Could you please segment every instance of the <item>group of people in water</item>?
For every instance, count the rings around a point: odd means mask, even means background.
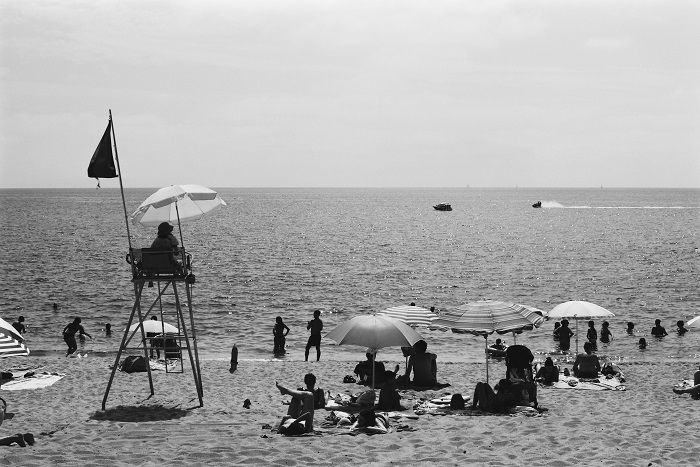
[[[613,335],[610,329],[608,321],[603,321],[600,333],[600,339],[593,320],[589,320],[586,335],[587,342],[591,344],[593,352],[598,350],[598,339],[602,343],[609,344],[613,339]],[[570,329],[568,320],[564,319],[560,322],[555,322],[554,326],[553,335],[554,340],[559,341],[559,349],[563,352],[569,351],[571,339],[575,333]],[[655,323],[650,332],[651,336],[658,338],[662,338],[668,335],[667,331],[661,324],[661,320],[656,318]],[[676,332],[681,337],[688,331],[683,320],[678,320]],[[626,333],[631,336],[636,333],[634,322],[627,322],[627,326]],[[641,337],[638,342],[639,350],[647,349],[647,341],[645,337]]]

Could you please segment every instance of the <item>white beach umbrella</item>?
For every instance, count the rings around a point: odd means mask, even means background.
[[[145,226],[156,226],[163,222],[174,224],[186,223],[200,219],[207,213],[226,205],[225,201],[221,199],[217,192],[206,187],[188,184],[190,185],[173,185],[159,189],[144,201],[131,216],[133,223]]]
[[[154,333],[158,334],[167,333],[171,333],[175,334],[179,333],[178,328],[168,323],[162,321],[150,319],[143,322],[144,333]],[[139,330],[141,323],[134,323],[129,329],[130,333]]]
[[[361,315],[353,318],[335,327],[325,337],[332,339],[339,345],[355,345],[370,348],[375,354],[378,348],[397,346],[404,347],[412,345],[423,338],[415,330],[403,322],[393,318],[374,315]],[[374,387],[374,364],[372,379]]]
[[[0,357],[19,356],[25,356],[30,354],[29,350],[25,344],[25,340],[10,323],[0,318]]]
[[[700,316],[696,316],[698,317],[693,318],[686,322],[686,326],[693,327],[700,327]]]
[[[576,353],[578,353],[578,319],[586,319],[606,317],[615,317],[614,313],[596,304],[585,301],[567,301],[556,306],[547,313],[547,318],[551,319],[574,318],[576,322]]]

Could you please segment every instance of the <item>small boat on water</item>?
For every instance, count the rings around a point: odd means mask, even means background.
[[[440,203],[438,204],[433,206],[435,210],[442,211],[451,211],[452,209],[451,205],[447,203]]]
[[[532,204],[532,207],[535,208],[541,208],[542,204],[541,201],[537,201],[536,203]]]

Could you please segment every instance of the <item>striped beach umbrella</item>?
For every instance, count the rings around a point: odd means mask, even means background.
[[[411,326],[425,325],[426,326],[430,325],[433,320],[438,317],[438,315],[423,307],[412,305],[401,305],[385,309],[377,313],[378,316],[384,316],[397,319]]]
[[[482,300],[465,304],[458,307],[453,311],[443,313],[431,323],[431,327],[435,327],[439,329],[449,329],[457,333],[467,333],[484,336],[486,340],[486,349],[488,349],[488,335],[495,332],[501,334],[532,329],[539,326],[545,321],[541,311],[532,307],[513,303],[490,300]],[[486,360],[487,368],[487,383],[488,381],[488,353]]]
[[[16,330],[11,324],[1,318],[0,319],[0,357],[19,356],[24,356],[29,355],[29,349],[24,345],[25,340]]]

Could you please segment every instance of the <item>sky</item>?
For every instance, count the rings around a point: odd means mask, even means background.
[[[59,1],[0,0],[0,188],[94,188],[96,181],[87,177],[87,166],[112,113],[124,187],[156,187],[182,183],[226,187],[700,187],[700,2],[673,0],[560,1],[404,0]],[[102,181],[102,187],[119,187],[116,179]]]

